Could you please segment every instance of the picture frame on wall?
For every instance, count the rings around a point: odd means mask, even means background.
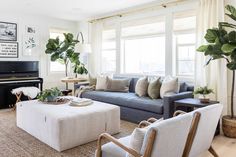
[[[17,41],[17,25],[16,23],[4,22],[0,22],[0,41]]]
[[[16,42],[0,42],[0,58],[18,58],[18,43]]]
[[[23,36],[23,55],[26,56],[36,56],[38,55],[37,50],[39,44],[38,35],[36,27],[32,26],[25,26],[25,32]]]

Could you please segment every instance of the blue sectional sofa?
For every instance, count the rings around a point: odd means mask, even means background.
[[[162,99],[152,99],[148,97],[138,97],[135,93],[135,86],[137,82],[138,78],[131,78],[130,84],[129,91],[128,93],[117,92],[97,91],[88,91],[81,94],[82,99],[83,98],[88,98],[94,100],[108,103],[112,104],[117,105],[120,107],[121,111],[121,119],[137,123],[143,120],[147,119],[151,117],[160,118],[164,117],[164,119],[170,118],[173,114],[175,109],[174,105],[174,101],[185,98],[189,98],[193,97],[193,86],[190,86],[185,83],[184,82],[180,84],[180,89],[179,93],[171,96],[167,96]],[[75,88],[79,88],[75,84]]]

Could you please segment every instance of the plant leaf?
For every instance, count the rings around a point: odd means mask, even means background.
[[[236,31],[232,31],[228,34],[228,38],[230,42],[235,43],[236,43]]]
[[[212,43],[214,43],[217,37],[218,37],[217,32],[217,30],[213,29],[208,29],[206,35],[205,36],[205,40],[206,38],[207,42]]]
[[[236,70],[236,62],[232,62],[234,61],[230,62],[227,64],[227,68],[231,70]]]
[[[226,7],[225,7],[231,14],[228,14],[228,15],[232,15],[230,17],[235,20],[236,19],[236,10],[235,7],[231,5],[226,5]],[[226,14],[227,15],[227,14]],[[233,17],[233,18],[232,17]]]
[[[203,45],[201,46],[196,50],[200,52],[205,52],[207,50],[209,45]]]
[[[234,51],[236,48],[236,44],[224,44],[221,49],[222,51],[226,53],[230,53]]]

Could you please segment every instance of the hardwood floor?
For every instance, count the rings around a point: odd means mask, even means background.
[[[218,135],[220,136],[215,137],[213,141],[213,145],[212,145],[213,147],[216,151],[220,157],[236,157],[236,139],[230,138],[228,138],[222,135]],[[200,156],[201,157],[214,157],[208,152],[205,153]]]

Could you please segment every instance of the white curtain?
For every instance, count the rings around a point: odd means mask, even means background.
[[[92,30],[91,35],[92,39],[91,41],[92,51],[91,58],[89,62],[90,68],[91,66],[90,72],[93,76],[94,75],[100,74],[101,70],[101,58],[102,42],[102,34],[103,26],[103,22],[99,21],[97,22],[92,23]]]
[[[214,93],[211,98],[220,101],[225,106],[224,110],[225,109],[224,113],[226,113],[227,109],[227,103],[228,105],[227,99],[228,95],[227,84],[228,81],[227,76],[228,76],[227,71],[226,64],[224,60],[220,60],[212,61],[208,66],[204,66],[207,60],[207,56],[206,58],[203,53],[197,52],[196,54],[196,58],[195,81],[195,87],[204,86],[206,85],[211,88],[214,89]],[[207,29],[215,27],[218,27],[218,22],[223,21],[224,21],[224,0],[199,0],[199,6],[197,16],[198,14],[197,23],[197,47],[198,47],[203,44],[207,44],[204,38]]]

